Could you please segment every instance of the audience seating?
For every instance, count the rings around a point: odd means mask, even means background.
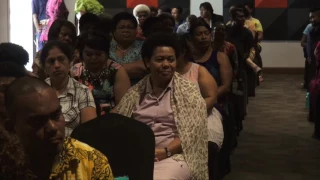
[[[113,171],[114,177],[128,176],[130,180],[152,180],[153,177],[155,146],[155,140],[153,131],[145,124],[118,114],[110,114],[107,114],[80,125],[72,132],[71,137],[79,140],[97,149],[107,156]]]

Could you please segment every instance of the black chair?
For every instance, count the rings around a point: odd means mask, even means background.
[[[155,139],[153,131],[146,125],[140,122],[118,114],[114,114],[107,114],[80,125],[72,132],[71,137],[87,144],[95,148],[107,156],[115,178],[116,177],[128,176],[130,180],[152,180],[153,178],[154,163],[155,143]]]

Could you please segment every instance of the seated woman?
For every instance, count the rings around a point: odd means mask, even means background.
[[[239,68],[239,64],[238,60],[237,51],[235,46],[229,42],[226,41],[226,28],[224,24],[222,23],[216,23],[213,32],[214,37],[213,44],[213,49],[214,49],[226,54],[228,57],[230,61],[230,63],[233,69],[233,77],[236,78],[238,73]]]
[[[160,33],[155,33],[148,38],[143,45],[142,50],[142,56],[150,74],[129,90],[115,109],[113,110],[118,113],[145,123],[154,131],[156,147],[155,154],[154,179],[195,179],[208,180],[208,143],[207,120],[206,104],[200,93],[199,88],[193,83],[187,80],[177,73],[175,73],[176,67],[176,60],[180,55],[180,51],[179,44],[172,34]]]
[[[126,12],[122,12],[117,14],[113,17],[112,30],[114,41],[111,42],[110,49],[110,58],[116,62],[122,65],[127,72],[130,78],[132,86],[140,80],[146,75],[146,69],[143,63],[141,56],[141,47],[144,41],[136,40],[137,28],[138,24],[136,18],[131,14]]]
[[[160,19],[157,17],[148,17],[145,21],[143,25],[144,26],[141,26],[144,37],[148,38],[148,37],[154,33],[161,31],[162,27]]]
[[[168,33],[172,33],[174,32],[175,22],[174,17],[170,14],[172,13],[168,13],[164,12],[162,13],[157,16],[160,20],[162,25],[162,29],[163,31]]]
[[[144,4],[140,4],[138,5],[133,9],[133,13],[134,15],[137,19],[139,23],[137,30],[137,38],[139,38],[143,40],[145,39],[145,37],[142,32],[142,28],[141,28],[143,25],[145,21],[150,15],[150,8]]]
[[[182,76],[191,81],[195,83],[200,89],[201,95],[205,99],[206,103],[207,110],[209,115],[208,120],[208,125],[209,141],[215,143],[217,147],[221,148],[223,142],[223,138],[224,134],[223,135],[222,116],[213,105],[217,103],[217,84],[212,76],[205,67],[199,65],[195,63],[189,62],[192,56],[187,40],[185,36],[178,36],[179,42],[181,46],[181,53],[177,65],[177,70]]]
[[[224,53],[217,51],[219,50],[214,50],[211,44],[211,31],[209,25],[202,19],[200,18],[191,25],[190,32],[191,40],[193,48],[193,62],[197,63],[205,67],[215,79],[217,83],[218,87],[217,98],[218,96],[218,102],[220,103],[225,101],[225,98],[228,94],[230,90],[232,79],[232,67],[230,63],[229,58]]]
[[[130,87],[130,81],[128,76],[124,68],[114,61],[110,60],[109,55],[110,40],[102,33],[98,32],[88,32],[83,34],[82,34],[79,40],[81,45],[79,48],[80,53],[80,57],[83,61],[83,63],[76,64],[71,71],[72,76],[76,79],[81,83],[89,87],[92,92],[97,108],[97,114],[100,115],[109,112],[114,106],[118,104],[124,95]]]
[[[70,22],[66,20],[60,19],[56,19],[53,23],[50,28],[48,34],[48,41],[50,41],[57,40],[67,44],[72,47],[74,47],[76,42],[76,29],[74,25]],[[32,66],[33,72],[33,73],[37,74],[40,79],[46,79],[46,75],[40,62],[40,57],[41,51],[37,52]],[[76,61],[77,57],[76,52],[70,61]]]
[[[73,52],[69,46],[65,43],[58,41],[49,41],[42,50],[40,57],[40,62],[46,73],[50,77],[45,81],[55,90],[60,102],[62,108],[62,112],[65,118],[66,124],[65,132],[66,136],[69,136],[74,128],[76,128],[79,124],[84,123],[91,120],[97,116],[93,97],[89,89],[72,78],[69,75],[70,68]]]

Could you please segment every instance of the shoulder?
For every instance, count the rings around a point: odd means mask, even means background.
[[[180,85],[185,88],[193,88],[197,89],[199,87],[192,82],[185,78],[180,74],[176,72],[174,75],[174,83]]]
[[[218,58],[226,58],[228,56],[223,52],[218,52],[217,54]]]
[[[200,76],[204,76],[205,75],[208,73],[209,73],[207,69],[205,67],[198,65],[198,71]]]
[[[112,171],[111,170],[107,157],[99,151],[92,147],[86,144],[74,139],[69,137],[70,138],[66,138],[64,150],[65,149],[69,152],[64,152],[71,157],[69,157],[70,160],[77,159],[82,165],[82,167],[87,168],[82,170],[91,171],[91,178],[94,179],[113,179]]]
[[[91,151],[96,150],[90,146],[89,145],[84,143],[72,138],[68,137],[65,142],[65,147],[66,145],[68,149],[70,145],[71,146],[74,148],[79,149],[80,149],[84,151]]]
[[[259,19],[252,17],[252,20],[256,23],[257,23],[261,24]]]
[[[134,44],[136,48],[141,48],[144,42],[143,40],[135,40]]]
[[[311,30],[312,26],[311,22],[310,24],[308,24],[306,28],[307,30]]]
[[[70,79],[72,82],[74,86],[77,91],[89,91],[89,88],[86,86],[80,83],[76,80],[75,79],[70,77]]]

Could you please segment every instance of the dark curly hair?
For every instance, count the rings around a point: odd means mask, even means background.
[[[202,26],[209,30],[209,32],[211,32],[211,28],[210,27],[203,18],[199,17],[190,24],[191,25],[189,31],[189,32],[192,37],[195,33],[197,28]]]
[[[82,15],[79,21],[79,29],[81,34],[84,31],[86,31],[90,29],[91,28],[100,29],[101,27],[101,22],[98,16],[94,14],[90,13],[84,13],[86,14]]]
[[[16,135],[11,133],[6,130],[0,125],[0,179],[3,180],[14,180],[18,179],[25,180],[37,179],[31,172],[29,168],[29,165],[27,157],[19,140],[17,136]]]
[[[0,62],[4,62],[11,61],[16,63],[22,66],[25,66],[29,61],[29,55],[27,51],[21,46],[16,44],[10,43],[1,43],[0,46]]]
[[[148,17],[145,21],[141,27],[143,34],[145,37],[149,37],[151,34],[156,32],[161,31],[161,19],[160,21],[159,17]]]
[[[96,50],[100,50],[104,52],[108,55],[109,55],[110,43],[110,36],[107,36],[103,33],[99,31],[88,31],[81,34],[81,36],[79,38],[78,44],[77,46],[79,50],[80,54],[80,57],[83,61],[83,51],[86,45],[88,47]]]
[[[134,28],[137,28],[138,27],[138,23],[136,18],[130,13],[126,12],[121,12],[117,14],[112,18],[112,32],[116,32],[115,31],[118,25],[121,20],[126,20],[131,21],[134,26]]]
[[[174,49],[176,58],[178,58],[180,55],[180,46],[176,36],[171,33],[157,32],[148,37],[146,41],[144,43],[141,49],[141,54],[142,58],[145,63],[150,61],[151,57],[153,56],[154,50],[158,47],[171,47]]]
[[[58,40],[60,32],[62,27],[66,27],[70,29],[72,32],[71,37],[72,41],[72,45],[74,46],[76,42],[77,38],[76,27],[70,22],[66,20],[62,19],[58,19],[54,21],[49,30],[48,35],[48,41],[57,40]]]

